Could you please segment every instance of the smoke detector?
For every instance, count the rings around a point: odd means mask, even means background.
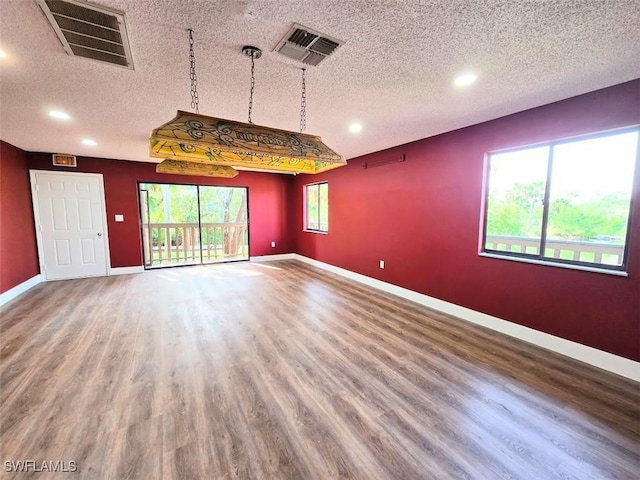
[[[36,0],[59,38],[66,52],[71,56],[78,56],[133,69],[133,62],[126,28],[124,12],[90,3],[82,0]]]
[[[302,62],[307,65],[317,66],[335,51],[339,47],[345,42],[313,30],[298,24],[294,25],[276,47],[275,51],[291,59]]]

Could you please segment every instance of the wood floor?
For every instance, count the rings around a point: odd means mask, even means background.
[[[166,269],[135,275],[43,283],[0,309],[0,444],[1,478],[170,479],[504,479],[633,479],[640,473],[640,388],[639,384],[432,311],[294,261],[257,264],[248,263]],[[5,461],[75,461],[75,473],[9,473]]]

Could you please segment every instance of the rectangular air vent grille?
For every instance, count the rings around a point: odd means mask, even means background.
[[[295,24],[292,28],[278,44],[275,51],[287,57],[305,64],[315,66],[321,63],[339,47],[345,42],[341,41],[297,24]]]
[[[52,154],[53,164],[55,166],[77,167],[77,163],[76,156],[68,154]]]
[[[331,54],[339,45],[339,43],[334,42],[326,38],[321,37],[308,48],[312,51],[327,56]]]
[[[124,12],[91,4],[82,0],[36,0],[47,17],[59,38],[65,50],[69,55],[84,57],[133,69],[133,63],[126,30]]]
[[[277,51],[282,54],[286,56],[295,60],[302,61],[309,54],[308,50],[300,47],[295,44],[287,42]]]
[[[316,66],[323,61],[326,57],[327,56],[317,53],[313,52],[309,52],[307,56],[303,59],[303,63],[310,65]]]
[[[318,36],[310,33],[302,29],[297,29],[293,32],[287,40],[299,46],[307,47],[317,39],[319,38]]]

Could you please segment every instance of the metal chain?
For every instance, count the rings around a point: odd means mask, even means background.
[[[251,55],[251,77],[250,94],[248,110],[248,123],[253,124],[251,117],[253,105],[253,97],[255,85],[255,77],[254,72],[255,66],[254,57],[254,53],[252,50]]]
[[[189,28],[189,50],[190,70],[191,92],[191,108],[195,110],[195,113],[199,114],[199,99],[197,89],[197,79],[195,67],[195,59],[193,47],[194,43],[193,38],[193,30]]]
[[[306,70],[304,67],[302,70],[302,81],[301,98],[300,121],[300,132],[302,133],[306,128],[306,81],[305,76]]]

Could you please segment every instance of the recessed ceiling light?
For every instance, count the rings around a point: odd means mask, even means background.
[[[476,81],[477,77],[477,75],[472,73],[468,73],[460,75],[454,79],[454,84],[459,87],[464,87],[468,86],[472,84]]]
[[[351,133],[360,133],[363,129],[363,125],[360,123],[351,123],[348,128]]]
[[[0,58],[6,58],[7,56],[7,55],[4,51],[0,49]]]
[[[65,112],[58,110],[51,110],[49,113],[50,116],[54,118],[62,120],[66,120],[70,119],[70,116]]]
[[[90,146],[96,146],[97,144],[97,142],[91,139],[83,139],[82,142],[83,145]]]

